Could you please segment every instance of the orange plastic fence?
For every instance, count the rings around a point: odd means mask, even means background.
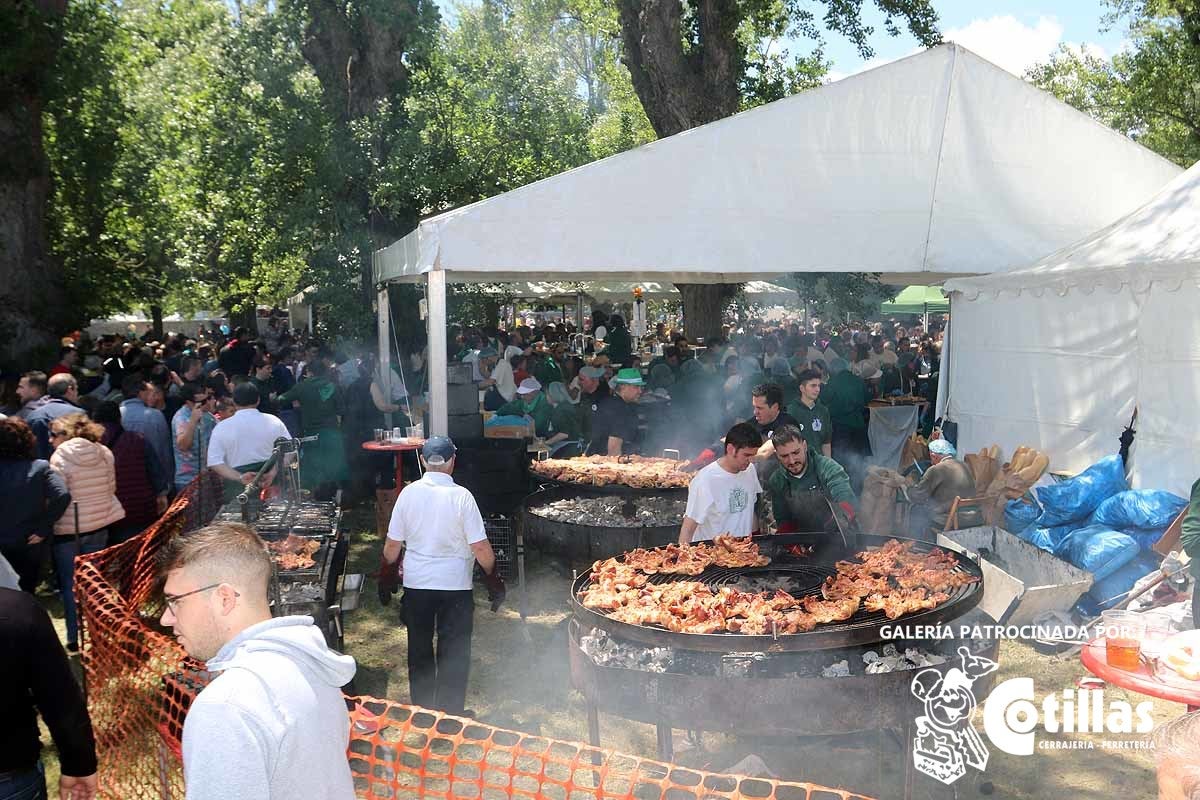
[[[748,798],[767,800],[869,800],[851,792],[812,785],[708,773],[574,743],[505,730],[411,706],[367,697],[352,699],[349,757],[358,796],[375,799],[440,798],[447,800],[705,800]],[[208,677],[157,624],[162,607],[155,576],[155,556],[167,540],[207,523],[217,512],[222,487],[217,477],[205,474],[186,489],[157,524],[131,541],[79,559],[76,569],[76,591],[84,621],[82,656],[89,704],[100,756],[100,796],[117,800],[184,798],[179,742],[186,710]]]

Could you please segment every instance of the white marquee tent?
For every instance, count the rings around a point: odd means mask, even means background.
[[[444,430],[444,386],[445,282],[489,282],[529,280],[711,282],[766,280],[784,273],[816,271],[877,271],[896,284],[931,283],[956,275],[987,273],[1026,263],[1110,222],[1140,205],[1179,171],[1173,165],[958,45],[948,44],[431,218],[401,240],[375,254],[376,282],[425,280],[429,307],[433,430]],[[386,342],[386,314],[380,314],[381,341]]]
[[[1117,450],[1117,439],[1136,407],[1139,419],[1131,466],[1135,486],[1164,489],[1186,496],[1200,472],[1200,164],[1169,183],[1145,205],[1110,226],[1048,256],[1028,268],[997,275],[949,281],[953,316],[950,346],[955,364],[970,363],[973,369],[951,369],[947,401],[950,417],[959,423],[960,442],[969,450],[989,445],[1031,445],[1050,453],[1053,467],[1078,470]]]

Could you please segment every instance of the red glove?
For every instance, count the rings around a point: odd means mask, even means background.
[[[684,467],[684,470],[689,472],[698,470],[706,466],[716,460],[718,456],[711,448],[706,448],[694,459]]]
[[[854,522],[856,515],[854,508],[848,501],[843,501],[838,503],[839,506],[846,516],[848,522]]]
[[[389,605],[392,596],[398,592],[402,581],[402,563],[398,561],[390,562],[381,554],[380,565],[375,576],[378,584],[378,593],[380,601],[383,605]]]
[[[491,604],[490,607],[493,612],[497,612],[500,606],[504,602],[506,595],[506,589],[497,564],[493,566],[492,572],[484,574],[484,583],[488,590],[488,598]]]

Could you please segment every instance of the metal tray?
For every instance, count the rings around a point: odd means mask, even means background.
[[[933,625],[959,617],[976,606],[982,597],[983,579],[980,566],[961,550],[917,541],[914,548],[918,552],[944,550],[953,554],[958,562],[955,571],[978,577],[977,582],[956,588],[947,601],[932,609],[889,620],[883,612],[872,612],[861,609],[845,622],[820,625],[812,631],[777,636],[730,633],[696,634],[669,631],[661,628],[620,622],[599,611],[584,607],[579,600],[580,591],[590,583],[592,569],[585,570],[572,584],[570,601],[577,619],[584,625],[602,628],[615,636],[649,645],[717,652],[774,652],[837,648],[883,641],[882,628],[887,625]],[[766,546],[777,550],[770,566],[732,569],[713,567],[696,576],[654,574],[647,577],[651,583],[699,581],[715,587],[746,582],[763,584],[755,592],[771,587],[783,588],[798,597],[819,595],[821,586],[827,576],[835,574],[834,562],[855,556],[855,552],[839,547],[827,547],[813,557],[799,558],[778,552],[785,545],[816,534],[789,534]],[[875,548],[890,540],[913,541],[899,537],[858,534],[860,548]]]

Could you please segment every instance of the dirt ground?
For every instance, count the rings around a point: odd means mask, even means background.
[[[523,601],[516,586],[511,584],[507,604],[493,615],[481,591],[478,595],[467,706],[488,724],[568,740],[587,741],[587,717],[583,696],[571,687],[567,651],[569,571],[530,554],[527,558],[526,620],[517,612]],[[737,737],[718,731],[703,731],[696,744],[682,731],[675,731],[676,763],[722,772],[754,754],[773,776],[845,788],[884,800],[901,796],[905,754],[910,745],[886,730],[834,737]],[[1070,796],[1075,800],[1107,800],[1112,797],[1150,798],[1156,795],[1152,752],[1100,749],[1100,741],[1113,735],[1070,735],[1065,736],[1094,743],[1096,750],[1036,750],[1032,756],[1010,756],[993,747],[985,773],[971,772],[955,784],[956,797],[1039,798]],[[358,660],[359,669],[353,688],[356,693],[407,701],[406,630],[398,623],[396,603],[384,608],[379,602],[369,579],[357,610],[347,614],[345,649]],[[1087,672],[1076,659],[1059,661],[1018,642],[1002,642],[996,684],[1011,677],[1033,676],[1038,698],[1073,686]],[[602,713],[600,719],[602,746],[654,759],[657,751],[654,727]],[[372,573],[376,568],[382,543],[373,531],[374,516],[353,511],[346,519],[354,533],[348,572]],[[44,754],[51,793],[55,792],[58,770],[56,754],[43,725]],[[1155,701],[1155,723],[1174,718],[1186,710],[1180,704]],[[1108,686],[1105,701],[1121,699],[1135,705],[1149,698]],[[42,595],[62,635],[61,609],[53,596]],[[975,727],[982,732],[982,707],[977,713]]]

